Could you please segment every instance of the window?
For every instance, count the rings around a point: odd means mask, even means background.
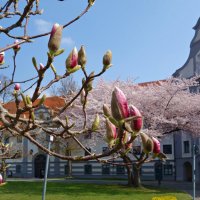
[[[107,152],[109,149],[108,147],[103,147],[102,150],[103,153]]]
[[[119,174],[125,174],[125,170],[124,166],[117,165],[116,169],[116,173]]]
[[[16,165],[16,173],[21,173],[21,165]]]
[[[110,174],[110,165],[106,164],[102,165],[102,174]]]
[[[189,145],[189,141],[184,141],[184,153],[189,153],[190,152],[189,148],[190,149]]]
[[[172,145],[170,144],[166,144],[168,145],[163,145],[163,153],[166,154],[172,154]]]
[[[84,168],[84,173],[87,174],[92,174],[92,165],[88,164],[89,165],[85,165]]]
[[[134,153],[132,154],[139,155],[141,154],[141,146],[134,146],[132,152]]]
[[[164,165],[164,175],[172,175],[173,173],[173,166],[170,164],[166,164],[168,165]]]
[[[86,150],[85,152],[85,156],[90,155]],[[90,152],[91,152],[91,149],[89,148],[85,148]]]

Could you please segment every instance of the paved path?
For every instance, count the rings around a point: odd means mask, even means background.
[[[93,179],[87,179],[89,180],[83,179],[48,179],[49,182],[57,182],[76,183],[85,183],[104,184],[125,184],[128,182],[125,180],[111,180]],[[188,193],[192,196],[193,194],[193,187],[192,182],[182,182],[166,181],[162,181],[160,186],[159,187],[165,188],[176,189],[182,191],[184,191]],[[43,179],[18,179],[8,178],[8,181],[30,181],[28,182],[37,181],[43,181]],[[143,181],[142,183],[145,185],[154,186],[158,186],[158,183],[155,181]],[[196,184],[196,200],[200,200],[200,184]]]

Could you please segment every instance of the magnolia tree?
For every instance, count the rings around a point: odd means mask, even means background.
[[[110,149],[106,152],[97,154],[89,151],[87,156],[73,155],[67,155],[61,151],[57,151],[53,149],[49,150],[46,145],[42,141],[38,139],[38,129],[49,136],[53,136],[58,140],[72,140],[81,148],[86,150],[85,146],[79,138],[83,135],[93,132],[98,132],[100,124],[98,114],[94,119],[91,124],[88,121],[86,107],[90,106],[87,102],[88,96],[91,92],[93,88],[93,80],[105,73],[112,65],[112,55],[111,51],[107,51],[103,57],[102,69],[99,73],[92,72],[88,72],[87,67],[86,49],[82,46],[78,52],[75,47],[71,52],[66,59],[65,64],[66,70],[64,74],[58,74],[54,62],[59,56],[63,55],[64,49],[60,49],[60,45],[62,38],[62,33],[64,29],[84,15],[94,4],[94,0],[88,0],[86,8],[82,13],[72,20],[64,25],[54,24],[51,31],[38,35],[29,35],[28,28],[29,21],[36,15],[43,13],[40,9],[40,0],[18,1],[7,0],[0,8],[1,20],[9,18],[14,18],[7,27],[0,27],[0,33],[11,39],[16,39],[14,43],[0,49],[0,71],[8,67],[5,52],[14,49],[13,62],[13,68],[8,80],[7,84],[1,85],[0,94],[2,94],[7,88],[12,87],[13,99],[15,103],[15,113],[11,113],[6,107],[4,103],[0,102],[0,130],[2,134],[9,132],[14,137],[23,136],[45,152],[53,156],[66,160],[72,160],[81,161],[95,159],[100,162],[107,162],[107,157],[118,151],[124,151],[124,145],[131,143],[137,135],[139,131],[135,131],[130,128],[127,130],[128,124],[135,123],[130,121],[140,121],[140,117],[135,117],[133,112],[129,114],[128,108],[125,104],[125,98],[121,91],[117,89],[113,91],[112,103],[112,116],[107,118],[109,126],[112,131],[112,126],[118,127],[117,142],[112,142],[108,137]],[[34,111],[45,102],[46,97],[45,93],[51,86],[65,78],[69,77],[78,71],[82,71],[83,76],[82,84],[79,90],[66,97],[64,106],[48,120],[36,119]],[[48,50],[45,64],[39,63],[34,56],[32,59],[32,63],[35,70],[35,76],[26,80],[16,81],[16,73],[20,70],[16,63],[19,53],[23,53],[23,45],[29,45],[31,50],[31,40],[50,35],[48,43]],[[69,119],[67,112],[74,109],[73,105],[80,96],[81,100],[81,107],[83,115],[83,121],[82,126],[77,126],[76,121]],[[46,84],[45,79],[50,70],[52,73],[52,79]],[[125,132],[130,132],[130,140],[124,142]],[[30,89],[33,89],[33,95],[27,95],[24,93]],[[31,83],[30,86],[24,89],[26,83]],[[113,137],[111,131],[109,137]]]

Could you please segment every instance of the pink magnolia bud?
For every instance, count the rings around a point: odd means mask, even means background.
[[[50,37],[48,45],[48,47],[50,51],[50,52],[54,53],[58,51],[60,47],[60,46],[62,35],[63,26],[62,26],[57,23],[55,24],[54,24],[52,28]]]
[[[138,117],[140,118],[135,119],[134,118],[131,122],[131,127],[134,132],[138,132],[142,129],[143,123],[142,116],[140,112],[135,106],[131,105],[130,107],[129,105],[129,117],[135,117],[133,116]]]
[[[19,89],[20,91],[20,84],[18,83],[16,83],[14,87],[14,90],[18,91]]]
[[[40,70],[43,70],[44,68],[44,66],[41,62],[40,64]]]
[[[153,149],[153,153],[157,154],[160,153],[160,142],[157,140],[159,139],[157,139],[153,137],[152,136],[152,140],[154,145]]]
[[[106,118],[106,134],[108,141],[112,140],[117,138],[117,131],[115,126]]]
[[[111,109],[113,117],[117,120],[120,120],[128,117],[129,115],[128,105],[126,97],[122,91],[118,88],[116,87],[112,93],[111,105]]]
[[[13,48],[13,49],[15,52],[19,51],[21,47],[20,46],[18,43],[20,42],[17,40],[15,40],[14,44],[16,44]]]
[[[74,48],[71,52],[66,60],[66,67],[68,71],[69,71],[74,68],[78,65],[78,52],[76,47],[74,47]]]
[[[3,65],[5,62],[5,52],[1,52],[0,55],[0,65]]]

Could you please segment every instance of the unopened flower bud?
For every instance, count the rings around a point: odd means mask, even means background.
[[[14,87],[14,90],[19,91],[20,89],[21,88],[19,83],[16,83]]]
[[[92,131],[96,131],[99,127],[100,121],[99,115],[97,114],[94,121],[92,125]]]
[[[153,153],[157,154],[160,153],[160,142],[158,141],[159,140],[154,137],[152,137],[152,140],[154,145],[152,146],[154,146],[153,149]]]
[[[103,64],[106,69],[110,67],[111,66],[112,58],[112,52],[109,50],[108,50],[103,57]]]
[[[129,105],[129,117],[139,117],[137,118],[132,120],[131,123],[131,127],[134,132],[138,132],[142,129],[143,123],[142,116],[140,112],[135,106],[131,105],[130,107]]]
[[[128,142],[130,141],[131,137],[131,135],[127,132],[125,131],[123,135],[123,137],[122,141],[125,145],[125,149],[131,149],[133,144],[131,143],[133,142],[129,143]],[[128,143],[129,144],[127,144],[127,143]]]
[[[38,106],[42,105],[46,99],[46,95],[44,94],[40,100]]]
[[[5,62],[5,52],[1,52],[0,55],[0,65],[3,65]]]
[[[111,106],[112,115],[116,120],[120,120],[128,117],[129,115],[128,105],[126,97],[122,91],[118,88],[116,87],[112,93]]]
[[[151,138],[146,134],[142,132],[140,134],[142,140],[143,148],[144,153],[148,153],[147,154],[153,151],[153,142]]]
[[[69,73],[72,73],[76,71],[82,67],[78,65],[78,52],[76,47],[74,47],[74,48],[71,52],[66,60],[66,68]]]
[[[88,4],[91,6],[94,4],[95,0],[88,0]]]
[[[81,102],[81,104],[84,104],[86,100],[85,97],[85,91],[84,88],[81,92],[80,98]]]
[[[18,45],[19,41],[17,40],[15,40],[14,44],[16,44],[13,48],[14,52],[17,53],[20,49],[21,48],[19,44]]]
[[[61,41],[62,35],[63,26],[62,26],[57,23],[55,24],[54,24],[51,31],[50,38],[48,43],[48,47],[51,53],[53,54],[57,52],[59,50]]]
[[[112,140],[117,138],[117,131],[115,126],[107,119],[106,120],[106,136],[108,141]]]
[[[111,115],[111,111],[107,104],[104,104],[103,107],[103,112],[106,117],[112,116]]]
[[[87,61],[86,54],[84,46],[81,46],[81,47],[78,53],[78,64],[82,66],[83,67],[84,67]]]
[[[44,68],[44,66],[41,62],[40,64],[40,70],[43,70]]]

